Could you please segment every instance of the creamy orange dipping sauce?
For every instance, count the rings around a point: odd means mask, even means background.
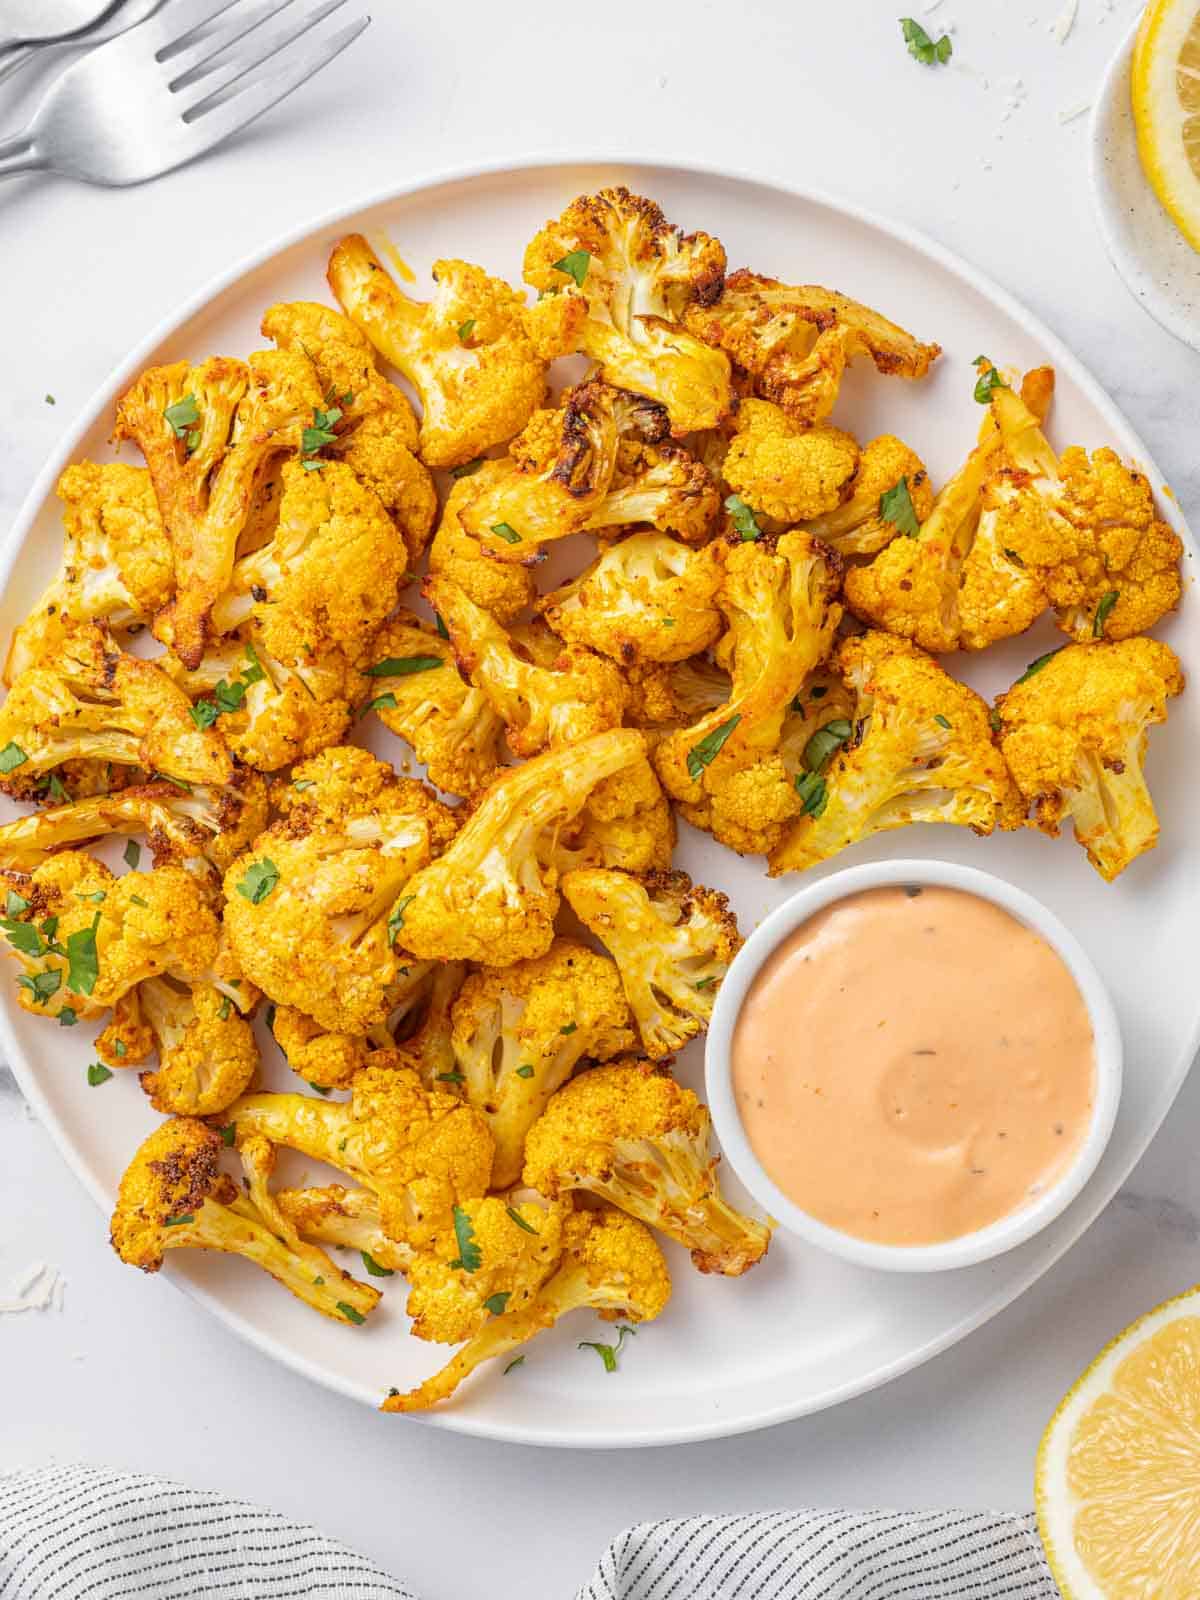
[[[993,903],[960,890],[914,886],[870,890],[825,907],[789,936],[769,958],[746,996],[732,1039],[733,1079],[737,1104],[751,1147],[776,1184],[808,1214],[846,1233],[886,1244],[913,1245],[945,1241],[979,1229],[1018,1210],[1055,1182],[1073,1162],[1090,1123],[1095,1089],[1095,1046],[1085,1001],[1062,959],[1042,938]]]

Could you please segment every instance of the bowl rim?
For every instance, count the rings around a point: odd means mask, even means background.
[[[704,1070],[707,1099],[719,1144],[730,1166],[755,1199],[782,1228],[835,1255],[859,1265],[895,1272],[943,1271],[981,1263],[1028,1240],[1054,1220],[1082,1190],[1099,1163],[1113,1130],[1123,1081],[1123,1047],[1117,1015],[1106,986],[1078,940],[1055,914],[1025,890],[977,868],[930,857],[871,862],[843,869],[806,886],[770,913],[746,940],[718,989],[706,1042]],[[990,901],[1036,932],[1056,951],[1076,982],[1089,1013],[1095,1044],[1095,1090],[1090,1124],[1073,1162],[1057,1181],[1034,1202],[968,1234],[933,1244],[904,1246],[861,1239],[814,1218],[781,1190],[753,1152],[737,1109],[732,1080],[732,1038],[746,995],[768,958],[788,935],[826,906],[869,889],[911,883],[962,890]]]

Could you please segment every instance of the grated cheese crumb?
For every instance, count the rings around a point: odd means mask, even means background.
[[[1067,125],[1087,113],[1091,108],[1091,102],[1083,102],[1074,106],[1060,109],[1056,116],[1060,125]]]
[[[1077,20],[1079,0],[1065,0],[1062,10],[1050,27],[1050,32],[1054,42],[1060,45],[1065,43],[1071,32]]]

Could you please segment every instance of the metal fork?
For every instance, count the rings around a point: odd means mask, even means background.
[[[56,53],[82,47],[90,49],[127,31],[156,12],[167,0],[126,0],[116,8],[106,13],[99,23],[76,35],[50,41],[18,44],[0,52],[0,83],[5,81],[24,66],[35,59],[42,61]]]
[[[348,1],[327,0],[304,9],[295,0],[196,0],[179,7],[173,5],[70,65],[53,82],[25,131],[0,143],[0,176],[48,169],[89,182],[117,186],[142,182],[196,158],[256,119],[332,61],[369,25],[370,16],[360,16],[335,31],[316,34],[303,49],[300,42]],[[282,27],[264,34],[258,30],[286,11]]]

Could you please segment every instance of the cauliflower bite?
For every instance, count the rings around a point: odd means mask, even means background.
[[[818,423],[833,410],[847,363],[860,356],[869,356],[879,373],[913,379],[923,378],[940,353],[938,344],[924,344],[871,308],[833,291],[816,286],[790,286],[743,269],[725,279],[723,291],[715,303],[699,302],[686,312],[686,325],[695,335],[724,352],[753,378],[755,394],[779,406],[803,426]]]
[[[198,665],[211,629],[211,608],[230,582],[238,540],[252,512],[261,473],[274,456],[300,451],[322,405],[322,392],[312,364],[299,352],[267,351],[253,355],[246,364],[215,357],[194,368],[183,362],[146,371],[118,402],[114,440],[134,439],[145,458],[173,554],[177,594],[155,619],[154,632],[191,669]]]
[[[242,1097],[225,1114],[236,1127],[238,1143],[255,1135],[335,1167],[375,1194],[380,1204],[381,1225],[388,1236],[417,1250],[436,1248],[441,1239],[453,1238],[454,1208],[467,1198],[487,1193],[492,1166],[493,1140],[482,1116],[452,1093],[426,1093],[415,1072],[368,1065],[353,1078],[350,1102],[328,1102],[309,1095],[260,1093]]]
[[[369,705],[388,730],[407,742],[437,788],[454,795],[473,796],[488,785],[500,766],[504,724],[484,692],[463,679],[456,667],[453,644],[404,608],[374,637],[373,662],[367,669],[372,695]]]
[[[356,1073],[366,1066],[374,1053],[371,1042],[365,1035],[331,1032],[296,1007],[276,1004],[270,1023],[272,1036],[287,1060],[289,1067],[304,1080],[321,1088],[343,1088],[349,1085]]]
[[[707,1028],[718,987],[743,941],[725,895],[694,884],[685,872],[646,873],[639,878],[620,871],[585,869],[564,874],[561,890],[577,917],[613,956],[646,1053],[656,1060],[669,1056]]]
[[[701,232],[687,235],[668,222],[658,205],[619,186],[578,198],[535,236],[525,251],[524,280],[542,292],[587,308],[572,346],[596,362],[605,382],[655,398],[668,408],[675,437],[716,426],[732,407],[728,359],[688,331],[683,322],[690,306],[709,306],[720,294],[725,272],[725,253],[719,241]]]
[[[316,1246],[304,1243],[274,1201],[265,1183],[271,1160],[270,1151],[254,1145],[243,1152],[248,1193],[240,1193],[236,1182],[219,1168],[222,1137],[194,1118],[178,1117],[159,1125],[140,1147],[121,1180],[111,1224],[111,1244],[122,1260],[147,1272],[159,1271],[168,1248],[201,1248],[239,1254],[266,1271],[301,1300],[335,1321],[360,1325],[380,1299],[378,1291],[353,1279]]]
[[[412,877],[454,833],[456,818],[416,781],[403,786],[394,778],[360,806],[356,800],[340,818],[302,807],[261,835],[251,850],[232,865],[225,879],[225,924],[234,951],[248,977],[275,1001],[301,1010],[332,1032],[362,1035],[385,1019],[413,979],[394,946],[403,926]],[[383,767],[364,752],[360,770]]]
[[[527,566],[486,558],[477,539],[465,532],[459,516],[465,507],[489,485],[508,476],[507,464],[500,461],[484,461],[475,474],[458,479],[451,489],[429,552],[429,574],[448,578],[501,623],[509,624],[535,603],[537,594],[536,583]],[[529,550],[530,564],[536,564],[536,552]]]
[[[988,705],[973,691],[949,676],[932,658],[909,642],[883,633],[871,632],[843,641],[834,663],[856,698],[850,728],[821,767],[796,778],[804,813],[770,855],[770,875],[803,870],[876,833],[918,822],[942,822],[967,826],[980,835],[1021,825],[1022,811],[1019,795],[992,740]]]
[[[633,1218],[605,1209],[570,1213],[562,1225],[562,1253],[555,1269],[524,1309],[504,1310],[488,1319],[442,1370],[408,1393],[391,1393],[380,1408],[384,1411],[406,1413],[426,1410],[452,1396],[462,1382],[484,1362],[504,1357],[573,1310],[591,1309],[607,1320],[636,1324],[654,1319],[665,1309],[672,1288],[665,1260],[649,1232]]]
[[[0,742],[5,758],[1,788],[18,796],[29,779],[81,758],[140,768],[178,782],[221,785],[231,783],[234,763],[217,729],[197,725],[188,697],[157,664],[123,653],[103,625],[74,624],[65,629],[62,642],[17,679],[0,709]]]
[[[1061,821],[1070,815],[1077,840],[1100,875],[1109,882],[1158,841],[1159,824],[1143,770],[1149,726],[1167,721],[1167,699],[1182,692],[1185,682],[1176,656],[1168,646],[1148,638],[1065,646],[1037,660],[997,702],[1001,751],[1024,799],[1032,805],[1035,826],[1056,837]]]
[[[64,625],[74,622],[102,622],[118,633],[136,633],[170,600],[174,590],[174,565],[148,472],[117,461],[100,465],[86,461],[69,466],[58,480],[57,493],[64,506],[63,554],[58,573],[12,638],[3,678],[8,685],[45,655],[64,644]]]
[[[155,1110],[165,1115],[204,1117],[221,1111],[248,1090],[260,1060],[251,1025],[240,1016],[227,996],[208,984],[187,988],[164,978],[151,978],[137,986],[139,1009],[156,1042],[159,1061],[157,1071],[142,1073],[141,1082]]]
[[[398,369],[414,386],[421,401],[420,455],[430,467],[451,467],[467,462],[521,430],[544,398],[548,362],[571,349],[583,308],[567,300],[527,306],[522,295],[478,267],[459,260],[438,260],[432,268],[437,290],[432,302],[416,302],[402,292],[361,235],[351,235],[339,241],[329,260],[328,281],[346,313],[390,365]]]
[[[415,815],[426,824],[434,853],[440,852],[456,833],[459,821],[455,811],[441,803],[430,786],[414,778],[401,777],[384,761],[356,745],[334,746],[295,766],[288,780],[276,780],[274,806],[298,833],[319,826],[343,826],[353,819],[370,819],[384,814],[402,820]]]
[[[581,1074],[556,1095],[528,1136],[524,1182],[551,1198],[577,1190],[598,1196],[686,1247],[699,1271],[739,1277],[763,1258],[770,1242],[770,1226],[737,1212],[721,1195],[710,1147],[710,1116],[703,1104],[662,1069],[629,1057]]]
[[[406,396],[378,372],[372,345],[353,323],[334,309],[308,301],[276,304],[264,316],[260,331],[283,349],[305,354],[312,362],[325,395],[326,416],[333,407],[342,413],[330,427],[341,425],[330,447],[332,457],[350,468],[361,483],[378,497],[403,538],[410,563],[415,563],[424,552],[437,516],[437,499],[431,475],[417,457],[418,423]]]
[[[606,1059],[631,1048],[634,1041],[618,970],[611,960],[573,941],[557,938],[545,955],[500,969],[487,968],[467,978],[451,1010],[451,1045],[466,1099],[485,1116],[497,1145],[492,1186],[504,1189],[519,1180],[527,1131],[582,1058]]]
[[[361,1252],[368,1271],[374,1276],[407,1271],[418,1257],[411,1245],[391,1239],[384,1231],[379,1198],[370,1190],[346,1187],[337,1183],[315,1188],[279,1189],[275,1201],[294,1229],[306,1239]]]
[[[221,982],[222,971],[237,972],[223,961],[221,928],[204,889],[186,870],[172,864],[115,878],[103,864],[80,850],[50,856],[30,874],[0,872],[0,888],[6,893],[5,916],[0,921],[9,949],[24,971],[18,979],[20,1005],[29,1012],[60,1018],[65,1010],[80,1018],[97,1016],[143,980],[166,973],[185,983]]]
[[[669,870],[677,837],[673,812],[649,760],[645,758],[596,786],[577,818],[562,829],[553,855],[559,873],[590,867],[616,868],[635,873]]]
[[[790,525],[826,514],[839,505],[844,488],[854,476],[859,460],[859,446],[850,434],[829,426],[803,426],[792,419],[784,410],[766,400],[743,400],[736,418],[735,432],[724,461],[723,475],[727,484],[750,508],[776,521]]]
[[[841,501],[831,509],[806,521],[807,530],[846,558],[876,554],[900,532],[899,522],[923,524],[933,510],[934,496],[927,469],[919,456],[897,437],[887,434],[878,436],[863,447],[854,476],[845,484]]]
[[[537,606],[557,634],[568,642],[590,647],[623,664],[679,661],[701,652],[715,642],[724,624],[715,601],[723,576],[726,545],[716,541],[696,551],[665,534],[651,531],[634,533],[608,546],[594,563],[574,579],[544,597]]]
[[[405,888],[407,903],[400,935],[404,947],[419,959],[476,961],[489,966],[505,966],[544,954],[551,946],[558,907],[557,870],[547,859],[559,830],[577,816],[598,784],[645,759],[645,741],[635,730],[615,729],[505,770],[479,800],[455,841],[436,862],[418,872]]]
[[[731,675],[704,656],[697,656],[681,662],[651,667],[632,666],[628,674],[627,722],[652,731],[656,737],[667,727],[697,723],[710,712],[727,703],[731,695]]]
[[[622,724],[625,691],[618,670],[612,662],[581,646],[553,641],[554,653],[547,665],[538,664],[485,609],[478,606],[448,578],[434,576],[426,579],[422,593],[444,622],[463,676],[484,693],[505,726],[508,745],[522,758],[575,743]]]

